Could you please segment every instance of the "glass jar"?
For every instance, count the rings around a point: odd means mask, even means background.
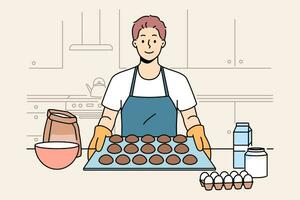
[[[245,169],[252,177],[256,178],[260,178],[267,177],[268,175],[268,155],[264,148],[258,147],[249,147],[245,155]]]

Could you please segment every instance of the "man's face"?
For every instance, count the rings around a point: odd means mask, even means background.
[[[143,28],[139,31],[139,35],[137,39],[133,41],[133,45],[137,50],[139,55],[144,59],[148,61],[151,61],[155,59],[159,55],[161,50],[165,45],[165,41],[160,38],[158,30],[154,28]]]

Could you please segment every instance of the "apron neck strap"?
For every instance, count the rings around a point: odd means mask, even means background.
[[[133,93],[136,80],[136,77],[138,66],[134,68],[133,78],[132,79],[130,91],[130,96],[133,96]]]
[[[161,71],[163,82],[165,94],[167,96],[169,96],[169,93],[166,79],[164,71],[164,69],[165,68],[161,67]]]
[[[162,76],[164,88],[165,95],[168,96],[169,96],[169,93],[167,83],[165,76],[164,70],[162,66],[160,69],[160,72]],[[136,80],[137,73],[138,67],[139,66],[135,67],[132,80],[130,91],[130,96],[133,96],[134,89]]]

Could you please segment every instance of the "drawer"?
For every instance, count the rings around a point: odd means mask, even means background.
[[[45,112],[49,109],[56,109],[65,110],[65,102],[27,102],[27,112]]]
[[[29,134],[25,136],[26,138],[26,148],[33,148],[36,143],[41,142],[42,142],[43,138],[42,134]]]

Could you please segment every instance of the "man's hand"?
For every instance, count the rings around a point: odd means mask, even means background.
[[[111,131],[107,128],[103,126],[99,125],[100,126],[96,126],[94,131],[94,135],[89,145],[88,154],[88,159],[90,159],[93,154],[94,154],[95,150],[100,151],[102,148],[106,137],[110,137],[112,135]]]
[[[204,127],[201,125],[196,125],[189,129],[187,133],[187,136],[195,138],[194,139],[194,141],[198,150],[200,151],[203,150],[205,152],[209,159],[211,158],[211,152],[210,145],[207,138],[206,137]]]

